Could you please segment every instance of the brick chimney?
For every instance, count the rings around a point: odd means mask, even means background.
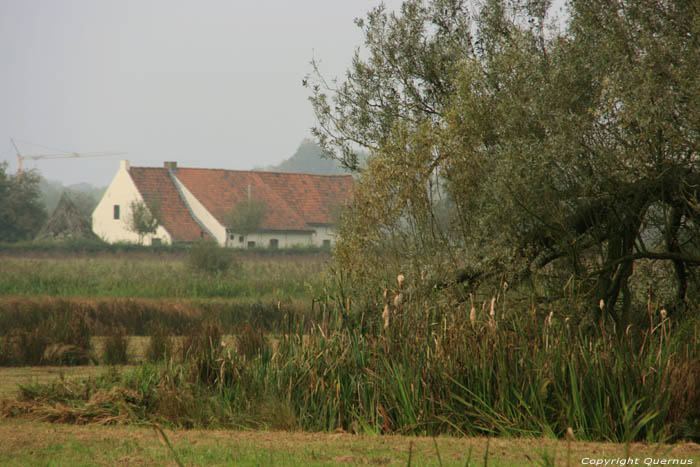
[[[175,161],[165,161],[164,164],[164,168],[173,171],[177,170],[177,162]]]

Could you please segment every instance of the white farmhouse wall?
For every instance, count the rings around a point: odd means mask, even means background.
[[[335,245],[335,231],[333,227],[329,226],[316,225],[314,228],[315,230],[312,239],[313,245],[318,246],[323,246],[325,240],[329,241],[331,245]]]
[[[172,178],[179,191],[183,195],[185,202],[188,206],[194,218],[212,234],[219,245],[225,246],[227,242],[226,228],[213,216],[191,192],[175,175]]]
[[[108,243],[124,242],[135,243],[139,242],[139,236],[128,228],[131,217],[131,203],[135,201],[144,201],[128,172],[129,168],[129,161],[121,161],[120,168],[98,204],[92,214],[92,226],[94,233]],[[150,234],[144,237],[144,244],[152,244],[154,238],[160,240],[163,244],[172,242],[171,235],[160,225],[155,234]],[[114,219],[114,205],[119,206],[119,219]]]
[[[244,235],[237,233],[230,233],[228,242],[225,245],[235,248],[248,248],[248,242],[255,242],[255,247],[262,247],[266,248],[270,246],[270,241],[277,238],[278,244],[278,248],[287,248],[297,246],[309,246],[313,245],[312,236],[312,232],[264,232],[262,233],[255,233]],[[239,241],[242,235],[244,241]]]

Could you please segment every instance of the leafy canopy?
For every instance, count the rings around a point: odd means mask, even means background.
[[[33,171],[24,171],[21,178],[7,173],[7,163],[3,162],[0,166],[0,241],[7,242],[13,242],[32,239],[39,231],[47,219],[47,213],[41,201],[41,194],[39,188],[40,175]]]
[[[366,54],[357,53],[343,83],[335,86],[316,73],[307,80],[319,124],[315,131],[324,149],[352,168],[358,169],[354,156],[357,145],[373,151],[340,233],[338,257],[356,287],[371,298],[377,282],[387,281],[398,273],[410,274],[416,285],[415,295],[436,293],[452,301],[477,291],[479,284],[497,276],[551,302],[574,296],[584,309],[604,312],[620,325],[630,321],[633,310],[642,310],[650,300],[666,304],[671,313],[699,300],[700,232],[700,176],[698,139],[700,124],[700,4],[691,1],[601,0],[571,0],[567,5],[568,22],[555,21],[549,1],[486,1],[477,8],[458,0],[406,1],[396,15],[379,7],[358,22],[365,34]]]

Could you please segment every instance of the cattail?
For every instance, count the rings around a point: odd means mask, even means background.
[[[553,311],[551,311],[545,321],[545,325],[551,327],[553,315]]]
[[[402,290],[402,285],[405,279],[405,278],[403,274],[399,274],[397,277],[398,287],[399,285],[399,290]]]
[[[599,307],[601,311],[605,308],[604,307],[605,303],[603,299],[601,298],[599,302]]]
[[[382,316],[384,323],[384,329],[387,329],[389,326],[389,319],[390,315],[389,306],[390,305],[386,304],[383,311]]]
[[[394,298],[393,304],[394,302],[394,307],[398,309],[401,305],[403,301],[403,295],[402,293],[398,293]]]
[[[667,312],[663,306],[659,311],[662,319],[663,320],[665,320],[667,317]]]
[[[475,327],[476,325],[477,318],[477,314],[474,306],[472,305],[470,312],[469,318],[471,323],[472,327]]]
[[[493,296],[490,303],[490,312],[489,314],[491,318],[495,318],[495,303],[496,299],[495,296]]]
[[[566,431],[566,437],[571,441],[575,441],[575,436],[572,427],[568,427]]]
[[[383,297],[386,303],[387,299],[388,301],[388,296],[389,294],[387,289],[385,289],[383,293]]]

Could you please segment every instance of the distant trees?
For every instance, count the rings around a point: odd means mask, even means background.
[[[314,141],[310,139],[303,139],[294,154],[289,158],[277,165],[265,167],[264,170],[282,172],[310,173],[315,174],[342,174],[347,173],[338,161],[328,158],[319,145]]]
[[[33,239],[46,221],[47,213],[41,201],[41,195],[39,189],[39,175],[33,171],[24,171],[20,180],[16,175],[7,174],[7,163],[2,162],[0,166],[0,242],[13,242],[24,240]]]
[[[560,34],[550,22],[549,2],[488,0],[478,10],[459,0],[408,0],[397,15],[378,7],[357,23],[364,29],[367,55],[356,55],[345,82],[335,87],[316,74],[308,80],[319,125],[314,130],[324,148],[349,168],[362,171],[353,206],[345,217],[338,244],[339,260],[358,286],[395,277],[398,272],[411,275],[418,289],[461,299],[485,280],[497,277],[550,301],[575,297],[577,306],[607,315],[621,326],[650,301],[664,304],[672,314],[700,301],[700,160],[700,3],[687,1],[573,0],[568,3],[568,23]],[[357,146],[373,151],[366,168],[361,170],[356,159]]]

